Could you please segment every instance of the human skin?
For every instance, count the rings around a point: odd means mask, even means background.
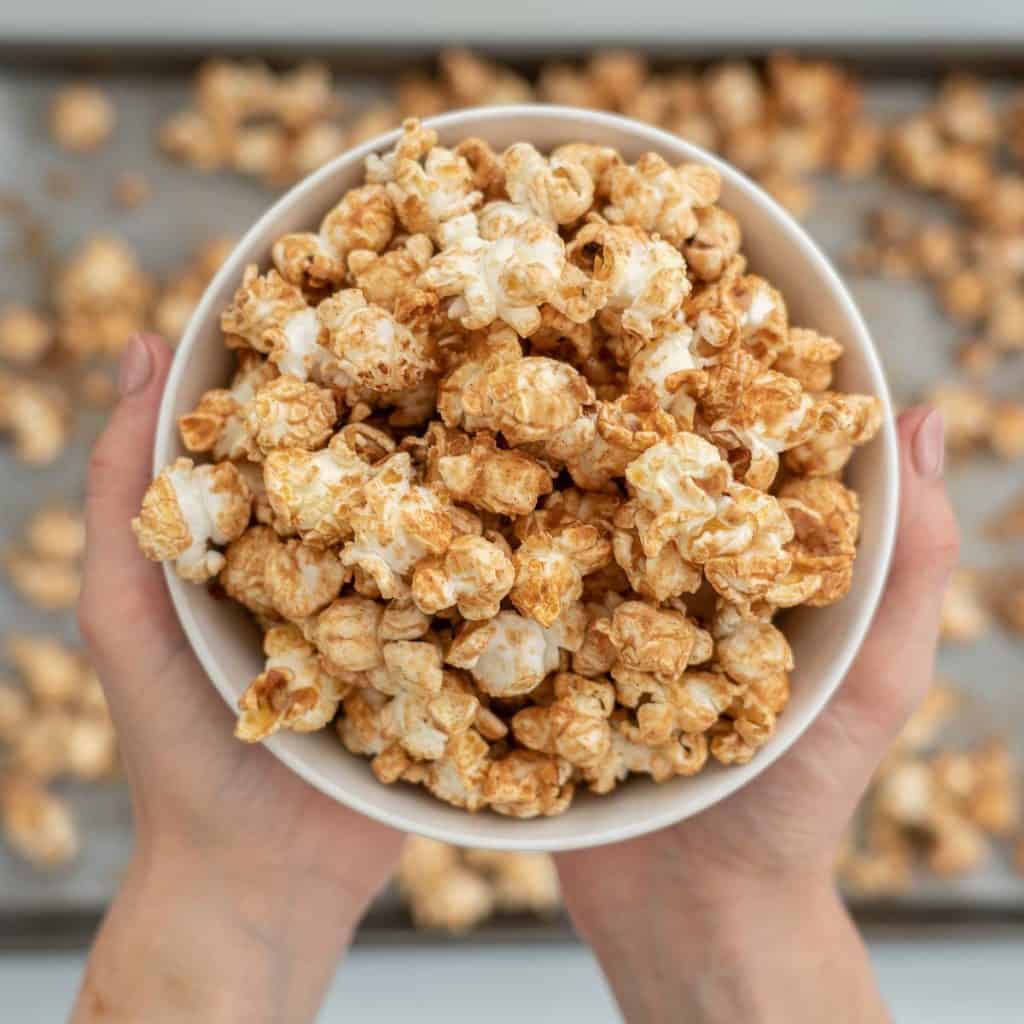
[[[120,402],[91,460],[87,506],[88,543],[80,622],[115,718],[136,819],[137,846],[117,897],[97,937],[72,1019],[76,1023],[145,1020],[149,1024],[192,1021],[311,1022],[360,917],[394,870],[402,836],[342,807],[307,785],[262,749],[232,739],[232,716],[203,673],[177,623],[159,567],[141,557],[129,528],[151,476],[151,445],[171,351],[156,338],[133,341],[122,361]],[[749,1020],[869,1022],[887,1020],[860,940],[834,891],[830,875],[841,835],[881,754],[930,683],[942,587],[956,558],[956,530],[941,480],[942,425],[937,413],[918,408],[901,416],[902,512],[890,584],[868,639],[837,696],[795,748],[739,794],[686,823],[628,843],[557,857],[567,904],[581,933],[593,948],[629,1022]]]

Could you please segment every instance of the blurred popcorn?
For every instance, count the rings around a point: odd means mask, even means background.
[[[98,87],[84,83],[64,87],[55,94],[49,108],[49,125],[51,137],[61,147],[72,152],[85,153],[94,151],[107,142],[114,130],[116,122],[116,114],[113,104],[106,94]]]

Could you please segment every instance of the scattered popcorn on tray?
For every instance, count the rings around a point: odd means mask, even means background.
[[[1020,797],[1016,766],[1005,744],[997,739],[960,748],[942,741],[942,731],[952,718],[960,698],[947,684],[939,682],[909,722],[878,770],[863,801],[838,866],[839,879],[851,892],[876,897],[907,890],[918,867],[940,878],[960,877],[980,868],[991,855],[995,843],[1013,835],[1020,826]]]
[[[51,347],[54,337],[54,328],[50,318],[38,310],[16,303],[7,303],[0,311],[0,357],[10,363],[23,366],[35,364],[43,359]]]
[[[49,126],[51,138],[62,148],[76,153],[89,153],[96,150],[109,140],[115,128],[117,118],[115,108],[106,93],[96,86],[82,83],[63,88],[53,97],[49,110]]]
[[[0,810],[5,840],[19,856],[35,867],[47,870],[58,868],[74,860],[79,851],[79,838],[69,805],[65,800],[31,780],[14,775],[0,777]]]
[[[944,595],[940,623],[940,638],[944,641],[963,644],[975,643],[991,629],[991,616],[982,589],[982,579],[977,571],[963,567],[954,570]]]
[[[610,149],[573,143],[546,155],[523,142],[496,154],[478,139],[442,148],[435,133],[409,118],[391,149],[366,158],[366,182],[339,199],[316,231],[288,234],[272,247],[273,270],[248,267],[220,325],[239,362],[231,387],[208,391],[178,425],[186,448],[218,460],[203,466],[181,458],[156,477],[133,524],[144,552],[197,583],[212,580],[256,617],[265,633],[266,665],[240,699],[238,736],[255,742],[281,728],[309,732],[332,722],[346,749],[368,757],[379,781],[416,783],[456,807],[524,818],[563,813],[582,788],[606,794],[633,772],[661,781],[697,773],[711,760],[744,764],[769,740],[788,700],[792,651],[771,619],[777,609],[837,602],[851,585],[859,528],[857,497],[837,479],[856,446],[870,442],[881,425],[877,399],[828,390],[841,345],[809,328],[790,326],[785,300],[765,279],[746,272],[738,222],[718,206],[718,172],[694,162],[674,167],[650,153],[629,165]],[[232,65],[202,78],[231,120],[268,109],[276,85],[265,69]],[[466,864],[456,864],[449,895],[419,906],[422,920],[466,922],[487,911],[490,899]],[[474,58],[446,56],[447,89],[491,89],[495,98],[519,86]],[[591,70],[606,95],[624,103],[641,68],[621,54],[596,62]],[[782,61],[772,71],[796,121],[810,116],[789,76],[806,72]],[[713,618],[691,611],[682,600],[706,581],[720,601]],[[841,83],[809,78],[833,102]],[[785,160],[804,168],[803,140]]]
[[[111,235],[99,234],[86,239],[60,267],[54,286],[53,300],[57,313],[57,335],[61,350],[77,359],[117,356],[131,336],[145,328],[153,295],[153,283],[140,267],[135,251],[125,242]]]
[[[68,443],[70,432],[69,412],[67,398],[57,384],[32,377],[11,374],[0,369],[0,437],[9,437],[16,459],[28,465],[47,465],[58,459]]]
[[[173,345],[180,339],[196,306],[213,277],[234,246],[234,240],[226,237],[214,237],[197,247],[186,264],[161,288],[154,301],[151,313],[152,324],[157,333]]]
[[[114,204],[122,210],[136,210],[149,200],[151,193],[151,187],[146,177],[141,172],[125,171],[118,175],[113,182],[112,193]]]

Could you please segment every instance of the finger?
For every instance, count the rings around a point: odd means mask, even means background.
[[[958,529],[942,480],[943,426],[939,412],[919,406],[904,413],[899,420],[901,487],[900,519],[892,564],[884,596],[863,646],[835,698],[795,749],[799,761],[827,759],[832,779],[854,800],[867,783],[887,748],[932,683],[943,593],[958,556]]]
[[[86,506],[87,547],[79,619],[83,634],[99,658],[111,657],[124,648],[123,639],[130,635],[134,650],[145,649],[152,657],[169,656],[181,643],[160,567],[141,556],[130,526],[152,477],[152,447],[160,401],[171,361],[171,350],[160,338],[140,335],[132,340],[122,356],[119,383],[121,398],[95,447],[89,465]]]

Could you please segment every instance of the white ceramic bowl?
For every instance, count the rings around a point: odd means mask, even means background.
[[[841,340],[846,349],[837,373],[837,387],[879,395],[886,409],[881,435],[852,459],[848,482],[860,493],[863,537],[850,594],[832,608],[799,610],[787,617],[786,628],[796,659],[791,698],[772,739],[747,766],[709,767],[697,776],[658,785],[636,778],[607,797],[580,793],[567,814],[522,821],[484,811],[473,815],[441,803],[416,786],[378,784],[364,759],[347,753],[331,728],[319,734],[279,734],[265,742],[272,753],[314,786],[344,804],[395,827],[463,845],[528,850],[562,850],[620,841],[681,821],[728,796],[764,770],[803,733],[839,685],[863,639],[883,588],[895,532],[898,496],[896,440],[888,391],[868,330],[838,276],[808,235],[780,206],[736,170],[677,137],[641,123],[601,113],[544,105],[465,110],[430,119],[442,142],[450,145],[468,136],[481,136],[497,150],[526,139],[543,151],[576,139],[615,147],[629,160],[653,149],[673,163],[693,159],[712,164],[722,173],[722,205],[739,217],[752,269],[763,273],[785,296],[794,323],[810,326]],[[311,229],[347,189],[361,183],[365,155],[392,147],[398,133],[390,133],[342,155],[287,192],[246,234],[208,288],[178,348],[163,401],[155,447],[156,470],[182,453],[175,419],[193,407],[204,390],[225,385],[232,359],[221,343],[218,317],[237,287],[245,264],[269,265],[271,245],[282,233]],[[258,633],[241,609],[167,572],[167,582],[183,627],[212,682],[232,707],[262,664]]]

